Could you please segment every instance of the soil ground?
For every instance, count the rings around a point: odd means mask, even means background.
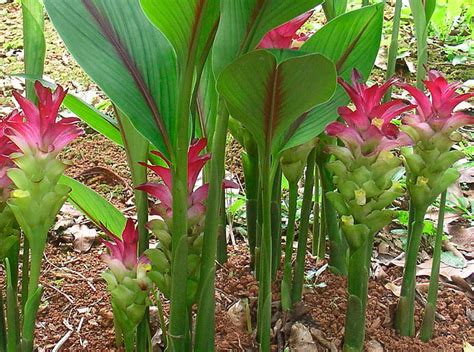
[[[39,351],[50,351],[63,339],[62,351],[114,351],[113,318],[108,295],[100,275],[106,266],[98,258],[105,248],[97,243],[86,253],[76,253],[70,244],[52,240],[48,245],[44,258],[41,281],[45,288],[37,323],[36,342]],[[441,285],[437,310],[444,319],[436,322],[434,338],[426,344],[416,338],[400,338],[392,328],[392,312],[398,298],[386,284],[400,283],[402,273],[399,267],[384,267],[385,275],[379,275],[370,282],[367,320],[366,347],[367,351],[462,351],[464,343],[474,344],[473,303],[465,294],[451,285]],[[216,343],[218,351],[256,351],[254,332],[258,286],[249,266],[249,256],[243,239],[237,236],[237,244],[229,247],[229,261],[217,271],[216,294]],[[279,351],[299,321],[313,333],[315,344],[299,350],[310,351],[339,350],[342,346],[346,300],[346,280],[331,273],[326,269],[307,282],[303,303],[292,316],[285,316],[277,309],[279,297],[278,280],[274,283],[274,316],[275,330],[274,349]],[[130,174],[123,150],[95,133],[90,133],[71,144],[61,156],[68,166],[67,173],[92,187],[121,209],[132,212]],[[17,4],[0,5],[0,73],[0,102],[2,114],[12,106],[11,88],[21,88],[21,81],[4,76],[9,73],[22,71],[21,15]],[[105,98],[73,60],[47,21],[46,21],[48,49],[45,73],[50,78],[65,85],[86,97],[85,91],[93,93],[86,99],[96,105],[104,103]],[[228,167],[240,180],[241,173],[238,143],[233,143],[229,148]],[[472,77],[472,68],[449,68],[449,74],[461,81]],[[307,272],[316,272],[325,265],[325,261],[317,261],[308,256]],[[250,322],[234,307],[248,301]],[[422,305],[417,303],[416,320],[418,328],[422,314]],[[443,62],[443,54],[433,54],[433,60]],[[384,73],[379,69],[375,69],[376,77]],[[246,327],[247,323],[251,324],[250,333]],[[0,283],[5,275],[1,270]],[[102,109],[107,113],[107,103]],[[404,30],[410,35],[410,28]]]

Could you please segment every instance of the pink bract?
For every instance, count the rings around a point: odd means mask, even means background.
[[[24,115],[23,121],[10,121],[4,129],[4,133],[13,141],[24,154],[35,154],[36,152],[57,154],[71,141],[83,133],[83,130],[77,126],[78,118],[63,118],[57,121],[59,109],[67,93],[61,86],[58,86],[54,92],[47,88],[37,81],[34,86],[39,100],[38,106],[15,91],[13,94],[20,106]]]
[[[149,262],[147,258],[143,256],[139,258],[137,256],[137,248],[139,236],[137,227],[136,228],[133,220],[129,218],[122,233],[122,237],[121,239],[103,226],[101,228],[112,241],[102,241],[108,249],[110,254],[103,254],[101,258],[109,267],[114,272],[120,272],[134,270],[134,269],[138,263],[144,263]]]
[[[351,99],[355,107],[354,111],[348,107],[339,107],[338,112],[343,119],[345,123],[336,121],[330,124],[326,127],[326,134],[337,137],[343,141],[347,148],[354,150],[363,155],[368,156],[377,154],[384,150],[390,150],[397,147],[410,144],[411,140],[405,133],[401,132],[397,126],[391,121],[404,112],[413,108],[413,105],[408,105],[399,100],[395,100],[385,103],[381,102],[384,95],[388,89],[395,82],[394,78],[389,80],[380,86],[376,84],[369,86],[361,82],[361,74],[355,69],[352,74],[352,86],[340,78],[338,81],[345,90]]]
[[[309,11],[270,31],[266,34],[257,47],[262,49],[269,48],[287,49],[292,47],[293,40],[304,41],[308,38],[305,36],[298,36],[296,33],[312,15],[314,10]]]
[[[199,155],[207,144],[207,139],[200,139],[191,145],[188,151],[188,209],[188,218],[192,220],[196,220],[203,216],[206,210],[204,203],[208,195],[208,183],[194,189],[198,177],[202,169],[211,156],[210,154]],[[160,152],[153,152],[164,160],[168,167],[153,165],[142,163],[142,165],[147,167],[153,171],[163,180],[163,184],[153,183],[148,183],[138,186],[137,189],[146,192],[161,201],[155,208],[156,213],[166,219],[171,219],[172,215],[172,176],[170,168],[170,162]],[[238,185],[230,181],[223,181],[223,188],[238,188]]]
[[[460,83],[449,83],[440,72],[433,70],[428,73],[428,80],[424,81],[424,85],[429,90],[429,95],[418,89],[408,84],[400,84],[400,86],[411,94],[417,103],[416,114],[413,114],[403,119],[404,124],[414,127],[421,134],[430,136],[437,132],[446,133],[448,134],[460,127],[474,123],[474,117],[462,112],[454,112],[454,109],[462,102],[474,97],[474,93],[457,94],[457,90],[460,86]]]
[[[7,177],[7,170],[14,166],[14,164],[10,157],[11,154],[19,151],[16,145],[5,135],[4,131],[8,124],[14,122],[22,122],[22,116],[15,110],[4,118],[0,120],[0,192],[11,184],[11,180]]]

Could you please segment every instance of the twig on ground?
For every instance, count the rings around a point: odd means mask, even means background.
[[[63,296],[72,304],[74,304],[74,301],[71,296],[70,296],[54,286],[47,283],[45,285],[51,288],[62,295]]]
[[[53,349],[52,352],[59,352],[66,341],[69,339],[73,332],[73,330],[69,330],[58,342]]]

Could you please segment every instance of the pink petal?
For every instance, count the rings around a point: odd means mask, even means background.
[[[156,198],[163,204],[168,208],[172,208],[172,196],[170,191],[168,187],[162,184],[150,183],[146,183],[135,188],[137,189],[145,192],[151,195]]]
[[[188,154],[188,161],[192,161],[198,157],[200,152],[207,146],[207,140],[206,138],[202,138],[200,139],[199,139],[189,147]]]
[[[430,99],[420,90],[410,85],[406,84],[400,84],[399,86],[407,91],[413,96],[416,101],[418,105],[417,110],[422,117],[422,118],[426,120],[427,119],[431,116],[432,112],[432,107]]]
[[[194,188],[194,186],[200,173],[202,169],[206,163],[211,158],[210,154],[206,154],[206,155],[201,156],[192,160],[188,160],[188,181],[187,183],[188,187],[188,191],[191,192]]]
[[[157,174],[163,181],[170,191],[171,189],[172,191],[172,180],[171,169],[156,165],[151,165],[146,163],[140,162],[139,164],[148,168]]]
[[[326,127],[326,133],[331,136],[335,136],[341,139],[346,145],[346,146],[357,147],[363,144],[363,140],[360,135],[357,131],[350,127],[346,126],[339,122],[333,122]]]
[[[204,184],[191,193],[190,198],[190,204],[202,203],[206,200],[207,200],[209,188],[209,184]]]

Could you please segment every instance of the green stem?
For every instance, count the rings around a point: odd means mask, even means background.
[[[0,352],[4,352],[6,351],[7,343],[6,335],[5,312],[3,300],[3,290],[0,286]]]
[[[398,41],[400,25],[401,12],[402,4],[402,0],[396,0],[394,11],[394,14],[392,28],[391,41],[388,54],[388,59],[386,75],[386,80],[390,79],[394,75],[396,66],[396,62],[398,53]],[[388,102],[390,100],[392,92],[392,87],[390,87],[384,97],[384,102]]]
[[[314,148],[309,155],[307,159],[307,165],[305,173],[305,182],[301,215],[298,239],[298,244],[295,268],[292,290],[292,303],[294,304],[301,301],[304,282],[305,261],[306,255],[309,226],[309,219],[310,217],[313,194],[314,182],[314,169],[316,148]]]
[[[362,0],[362,6],[366,6],[370,5],[370,1],[368,0]]]
[[[348,284],[348,301],[345,325],[345,331],[343,351],[352,352],[363,351],[365,336],[365,320],[367,300],[370,258],[373,244],[374,235],[370,235],[367,239],[366,243],[358,248],[349,248],[349,255]]]
[[[292,308],[291,290],[292,272],[292,260],[294,237],[296,214],[298,191],[298,182],[289,182],[289,208],[288,223],[286,235],[286,241],[284,263],[284,269],[283,278],[281,284],[281,302],[283,310],[288,311]]]
[[[314,195],[313,218],[313,224],[312,237],[313,235],[312,244],[312,255],[316,256],[320,259],[324,259],[325,255],[325,246],[326,244],[324,231],[321,230],[321,226],[320,201],[320,180],[318,166],[315,162],[314,173]]]
[[[181,90],[177,110],[177,119],[179,126],[174,144],[176,149],[173,155],[172,166],[172,196],[173,200],[172,207],[173,211],[172,226],[171,294],[170,305],[170,345],[171,351],[185,351],[190,350],[190,334],[188,321],[187,302],[188,240],[188,223],[187,219],[188,203],[188,189],[187,185],[188,171],[189,125],[190,103],[192,91],[194,64],[191,56],[187,61],[180,83]],[[195,50],[189,51],[195,54]]]
[[[168,344],[168,336],[166,324],[164,316],[164,312],[160,293],[159,291],[156,291],[155,298],[156,296],[156,302],[158,310],[158,314],[161,328],[162,332],[162,339],[165,344],[165,348]]]
[[[123,335],[122,330],[117,318],[117,314],[114,314],[114,319],[113,319],[115,335],[115,344],[117,348],[123,347],[122,346],[124,341],[123,340]]]
[[[255,273],[257,281],[259,281],[260,275],[260,266],[261,260],[260,262],[261,246],[262,239],[263,223],[263,207],[262,203],[263,201],[261,189],[260,189],[257,196],[257,219],[256,236],[255,259]],[[263,182],[262,181],[263,176],[259,177],[259,182]]]
[[[414,26],[417,44],[417,71],[416,76],[417,88],[423,89],[423,81],[426,76],[426,70],[425,66],[427,63],[427,38],[428,22],[426,18],[425,6],[424,1],[420,0],[410,0],[410,5],[414,18]]]
[[[402,336],[414,336],[415,332],[414,315],[416,280],[416,269],[417,257],[421,240],[423,228],[424,218],[426,211],[426,206],[422,209],[414,209],[414,214],[412,226],[412,232],[410,236],[409,244],[406,255],[400,299],[397,308],[395,324],[397,329]]]
[[[259,269],[260,270],[259,279],[258,314],[257,313],[258,325],[258,331],[257,333],[259,340],[260,351],[270,351],[271,315],[271,305],[272,301],[271,282],[272,254],[272,245],[271,206],[271,187],[273,179],[271,172],[271,154],[269,150],[261,154],[260,169],[260,186],[262,197],[261,205],[262,207],[262,228],[261,245]]]
[[[216,268],[215,263],[217,247],[217,234],[219,222],[219,212],[222,188],[222,181],[224,173],[225,147],[229,115],[224,103],[221,100],[212,146],[212,153],[209,192],[208,194],[202,253],[206,253],[202,257],[200,272],[200,279],[198,293],[198,308],[196,321],[195,340],[195,351],[214,351],[214,344],[215,316],[215,289],[214,285]]]
[[[347,0],[327,0],[321,5],[323,6],[323,10],[327,20],[329,21],[342,14],[346,12],[347,4]]]
[[[138,250],[140,256],[149,246],[149,235],[146,225],[148,221],[148,197],[146,193],[135,188],[138,186],[147,182],[147,169],[139,164],[139,162],[146,162],[148,157],[149,143],[139,133],[131,123],[128,117],[123,114],[114,106],[115,116],[118,122],[127,157],[127,161],[132,174],[132,183],[134,187],[135,204],[137,212],[137,226],[139,235]],[[147,308],[143,319],[140,323],[137,329],[137,349],[144,352],[151,350],[151,336],[149,326],[149,309]]]
[[[323,211],[324,215],[323,219],[325,226],[325,231],[329,239],[330,246],[329,249],[329,266],[331,271],[339,275],[347,275],[347,244],[340,230],[337,213],[331,202],[327,199],[326,194],[334,190],[334,186],[332,180],[332,175],[326,167],[326,160],[319,159],[319,168],[321,176],[322,193],[324,198],[323,203],[324,207]]]
[[[29,262],[30,249],[29,242],[26,236],[23,234],[23,242],[22,265],[22,276],[21,283],[22,281],[21,290],[21,295],[22,313],[24,316],[24,310],[28,296],[29,274],[30,260]]]
[[[132,332],[128,331],[129,332],[124,332],[123,337],[124,335],[124,342],[125,352],[134,352],[135,350],[135,331]],[[139,350],[137,349],[137,351],[141,351]]]
[[[219,215],[220,219],[218,227],[217,248],[217,252],[216,259],[219,264],[223,264],[227,261],[228,257],[227,248],[226,223],[227,219],[226,216],[225,197],[225,193],[221,191],[221,205],[219,211]]]
[[[441,195],[440,203],[435,244],[433,255],[433,259],[428,294],[427,302],[425,306],[424,318],[422,323],[420,337],[422,341],[426,342],[430,340],[432,336],[435,319],[436,305],[438,296],[439,278],[442,247],[442,241],[444,233],[444,218],[446,202],[447,191],[444,191]]]
[[[258,195],[259,174],[258,169],[258,155],[253,155],[245,153],[242,156],[243,167],[245,180],[246,202],[247,233],[249,244],[251,260],[251,268],[255,270],[255,252],[257,232]]]
[[[271,213],[272,239],[272,280],[276,280],[277,273],[280,266],[281,260],[282,249],[281,242],[281,195],[282,173],[281,168],[279,167],[276,174],[274,179],[272,192]]]
[[[8,327],[7,334],[7,350],[10,352],[14,352],[18,350],[20,338],[19,319],[18,313],[17,294],[17,285],[15,281],[14,281],[17,277],[15,270],[16,270],[15,266],[10,265],[10,260],[6,258],[5,263],[5,267],[7,275],[6,278],[7,282],[6,283],[7,290],[6,291],[7,305],[6,309],[7,313],[7,323]]]

